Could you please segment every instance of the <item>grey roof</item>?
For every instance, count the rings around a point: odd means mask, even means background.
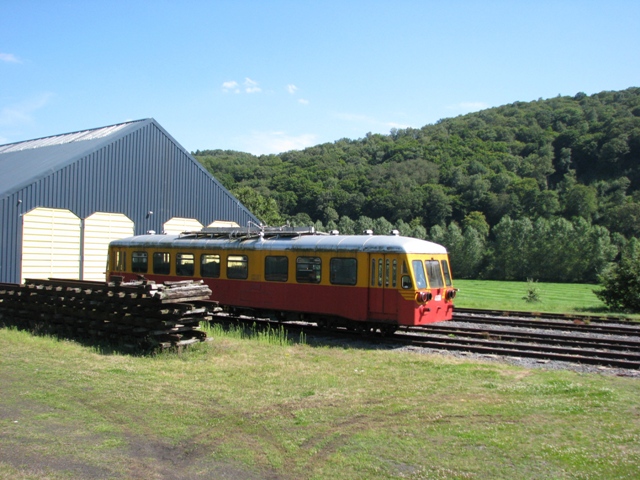
[[[276,250],[355,251],[385,253],[438,254],[447,254],[446,248],[441,245],[431,242],[414,238],[391,235],[304,235],[297,237],[264,239],[254,238],[246,240],[232,239],[206,239],[175,235],[140,235],[110,242],[114,246],[133,246],[141,248],[175,248],[204,249],[231,249],[240,248],[250,250]]]
[[[78,160],[107,143],[130,132],[139,128],[143,125],[155,121],[151,119],[144,119],[110,126],[59,135],[9,144],[0,146],[0,197],[7,195]]]

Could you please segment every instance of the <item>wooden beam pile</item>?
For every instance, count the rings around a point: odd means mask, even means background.
[[[200,330],[200,321],[210,319],[210,314],[218,304],[209,300],[212,291],[201,281],[168,282],[160,284],[144,280],[125,283],[118,281],[109,283],[52,279],[48,280],[27,279],[23,285],[9,284],[0,284],[0,313],[4,322],[33,330],[56,334],[66,337],[118,344],[126,347],[143,348],[160,347],[164,348],[184,346],[206,340],[206,333]]]

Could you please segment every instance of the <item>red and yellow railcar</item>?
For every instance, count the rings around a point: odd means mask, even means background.
[[[345,235],[319,234],[312,228],[274,227],[253,228],[209,228],[179,235],[141,235],[110,242],[108,276],[123,276],[125,281],[143,277],[157,282],[201,279],[212,289],[212,298],[229,310],[249,310],[287,320],[303,319],[329,326],[342,326],[365,330],[393,331],[399,326],[421,325],[451,319],[456,290],[453,286],[446,248],[435,243],[397,235]]]

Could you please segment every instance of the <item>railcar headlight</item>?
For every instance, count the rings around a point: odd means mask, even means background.
[[[449,289],[451,290],[447,290],[447,298],[453,300],[456,296],[458,289]]]
[[[419,303],[425,303],[431,300],[433,296],[431,292],[417,292],[416,295],[416,301]]]

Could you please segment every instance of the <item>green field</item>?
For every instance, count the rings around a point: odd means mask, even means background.
[[[523,298],[527,296],[529,284],[524,282],[465,280],[457,280],[453,283],[459,290],[455,303],[456,307],[469,308],[495,309],[565,313],[596,314],[601,315],[607,313],[605,304],[594,295],[593,290],[598,289],[598,285],[578,284],[534,283],[539,293],[540,302],[528,302]]]
[[[115,478],[134,479],[556,479],[637,479],[640,475],[639,378],[522,368],[503,364],[387,350],[365,342],[361,348],[344,348],[334,341],[289,341],[282,333],[241,336],[239,330],[225,331],[219,327],[209,332],[213,340],[184,352],[151,356],[128,355],[0,327],[0,478],[23,479]]]

